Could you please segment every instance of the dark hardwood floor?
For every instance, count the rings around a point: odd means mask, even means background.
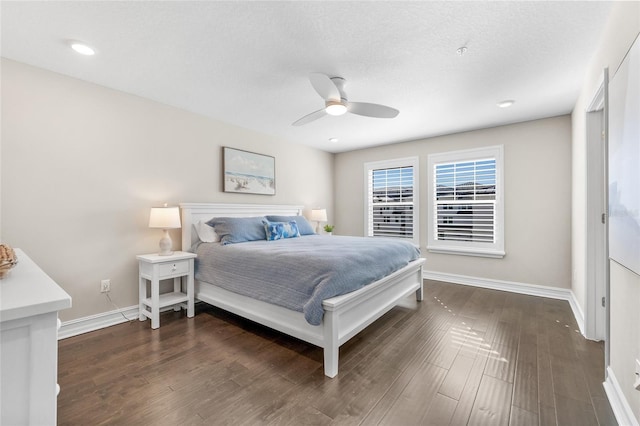
[[[62,389],[58,399],[58,420],[61,425],[89,425],[106,424],[129,425],[254,424],[295,425],[307,424],[460,425],[616,425],[615,419],[601,384],[604,379],[603,344],[585,340],[579,333],[568,302],[431,281],[426,281],[425,302],[408,299],[340,348],[340,373],[334,380],[324,377],[321,349],[200,303],[192,320],[172,311],[162,314],[160,329],[151,331],[149,322],[135,321],[59,341],[59,382]]]

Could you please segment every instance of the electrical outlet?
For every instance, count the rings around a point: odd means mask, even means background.
[[[100,291],[101,293],[105,293],[110,291],[110,287],[111,283],[110,284],[110,279],[104,279],[106,280],[101,280],[101,284]]]

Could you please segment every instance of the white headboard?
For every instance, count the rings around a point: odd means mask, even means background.
[[[180,203],[182,227],[182,250],[187,252],[198,239],[194,226],[199,220],[207,221],[215,217],[249,217],[271,215],[284,215],[289,216],[298,215],[302,215],[303,207],[291,205],[273,205],[251,204],[234,204],[212,203]]]

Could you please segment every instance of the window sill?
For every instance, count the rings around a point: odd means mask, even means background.
[[[502,258],[507,254],[503,251],[499,250],[484,250],[467,248],[447,247],[439,247],[427,246],[427,251],[434,253],[449,254],[453,255],[474,256],[479,257],[498,258]]]

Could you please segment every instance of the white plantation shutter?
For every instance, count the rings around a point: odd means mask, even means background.
[[[429,197],[432,203],[429,216],[430,228],[428,247],[431,251],[498,257],[504,256],[502,185],[502,146],[481,149],[429,155],[429,174],[434,179],[430,184]]]
[[[439,240],[482,242],[495,243],[495,222],[494,218],[496,193],[496,164],[495,159],[483,159],[485,160],[457,162],[436,165],[434,180],[436,188],[434,201],[436,233],[434,237]]]
[[[376,237],[391,237],[409,239],[418,244],[418,239],[416,215],[417,203],[417,158],[385,161],[365,164],[366,224],[365,235]]]

